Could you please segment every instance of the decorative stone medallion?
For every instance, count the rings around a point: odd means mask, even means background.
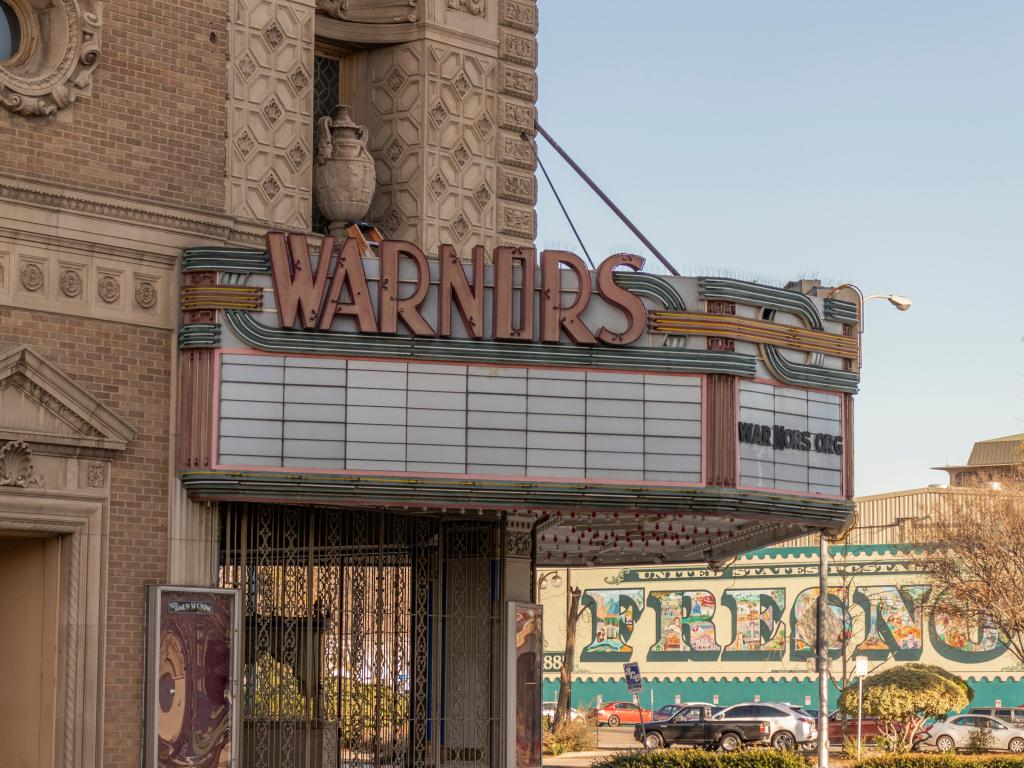
[[[106,484],[106,465],[100,462],[89,462],[87,466],[87,483],[90,488],[103,488]]]
[[[99,278],[97,286],[98,290],[98,294],[105,303],[111,304],[117,302],[120,297],[120,286],[117,280],[111,275],[104,275]]]
[[[44,282],[44,275],[43,271],[39,265],[34,263],[27,263],[22,266],[20,273],[20,280],[24,288],[31,292],[36,292],[42,289]]]
[[[61,274],[59,282],[60,288],[63,294],[70,298],[76,298],[82,293],[83,287],[83,283],[80,275],[74,269],[65,269]]]
[[[154,307],[157,301],[157,291],[151,282],[147,281],[140,281],[136,284],[135,291],[135,299],[136,303],[140,308],[148,310]]]
[[[0,447],[0,486],[7,486],[23,488],[41,485],[43,478],[34,474],[34,466],[31,449],[28,444],[22,441],[11,441]]]

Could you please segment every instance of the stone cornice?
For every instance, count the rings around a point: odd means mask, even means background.
[[[246,244],[262,242],[267,226],[257,222],[241,221],[225,215],[181,207],[161,206],[141,201],[65,188],[48,183],[0,175],[0,201],[8,201],[42,209],[80,214],[84,216],[138,225],[144,228],[161,230],[182,235],[199,237],[203,243]]]

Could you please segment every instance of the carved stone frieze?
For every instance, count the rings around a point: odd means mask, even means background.
[[[485,0],[447,0],[447,8],[451,10],[457,10],[477,16],[484,16],[486,13],[486,5]]]
[[[48,2],[34,2],[30,0],[6,0],[23,25],[19,47],[13,56],[0,64],[0,104],[17,113],[28,116],[50,115],[68,106],[91,85],[92,73],[99,61],[101,20],[100,12],[101,4],[98,0],[52,0]]]
[[[500,23],[505,26],[535,34],[537,30],[537,10],[535,2],[515,0],[501,0]]]
[[[530,558],[532,554],[533,544],[532,536],[529,532],[511,531],[506,534],[506,550],[505,554],[509,557],[520,558]]]
[[[499,207],[499,224],[498,229],[500,233],[531,240],[536,236],[536,216],[533,207],[525,208],[502,203]]]
[[[517,172],[504,168],[498,168],[498,196],[502,199],[525,203],[532,205],[536,199],[536,178],[532,175]]]
[[[499,33],[499,50],[502,60],[518,63],[529,67],[537,67],[537,44],[536,37],[519,34],[502,28]]]
[[[520,132],[524,131],[532,135],[535,129],[536,109],[532,104],[526,104],[503,99],[499,113],[499,122],[502,127]]]
[[[106,485],[107,471],[107,464],[100,462],[89,462],[87,465],[87,483],[90,488],[104,488]]]
[[[530,102],[535,102],[537,95],[537,78],[535,72],[502,64],[499,70],[499,89],[501,93],[523,99]]]
[[[372,24],[390,24],[414,22],[418,20],[418,0],[316,0],[316,11],[344,21]]]
[[[31,448],[25,441],[11,441],[0,447],[0,487],[7,486],[22,488],[42,485],[43,478],[35,474]]]
[[[499,137],[498,158],[501,163],[533,171],[535,164],[535,149],[532,141],[522,139],[519,135],[506,133],[503,132]]]

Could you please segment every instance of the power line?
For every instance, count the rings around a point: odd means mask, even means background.
[[[587,261],[592,269],[596,270],[596,266],[580,236],[570,216],[557,191],[538,154],[537,161],[550,188],[577,240],[586,257]]]

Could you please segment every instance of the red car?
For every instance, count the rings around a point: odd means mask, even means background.
[[[829,740],[832,745],[842,745],[844,733],[844,716],[837,710],[828,717],[828,728]],[[865,717],[861,719],[861,738],[868,739],[880,735],[880,724],[877,719]],[[845,737],[852,738],[857,738],[857,720],[855,716],[845,716]]]
[[[641,715],[644,723],[652,722],[652,711],[638,707],[634,702],[610,702],[597,709],[597,717],[599,724],[604,724],[613,727],[623,724],[636,724],[641,722]]]

